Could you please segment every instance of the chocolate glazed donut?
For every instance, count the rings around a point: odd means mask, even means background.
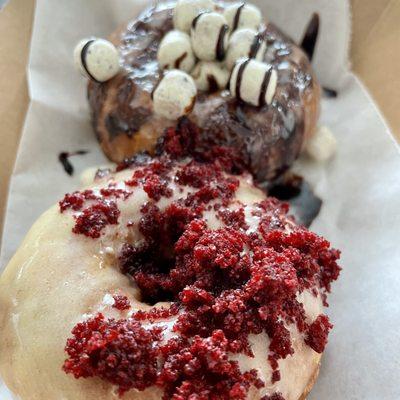
[[[264,60],[278,71],[278,83],[273,102],[270,106],[254,107],[239,101],[226,90],[212,93],[199,93],[194,109],[187,118],[199,128],[199,146],[208,149],[213,145],[234,147],[247,167],[259,182],[273,179],[290,167],[299,154],[305,139],[313,134],[319,114],[320,88],[312,71],[310,62],[306,54],[292,41],[271,23],[261,28],[260,37],[266,40],[268,47]],[[166,128],[175,126],[178,122],[165,119],[154,114],[151,95],[163,73],[157,62],[157,49],[164,35],[173,28],[172,16],[173,10],[171,3],[164,3],[147,10],[136,19],[113,34],[111,40],[119,49],[122,60],[121,72],[113,79],[105,83],[89,82],[88,93],[94,130],[105,154],[114,162],[120,162],[140,151],[147,151],[153,155],[157,140],[162,135]]]

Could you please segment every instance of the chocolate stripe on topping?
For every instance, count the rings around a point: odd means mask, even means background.
[[[176,69],[179,69],[181,64],[183,61],[187,56],[188,55],[187,52],[185,52],[178,58],[177,58],[174,65]]]
[[[152,102],[154,99],[154,94],[161,82],[164,77],[165,76],[161,76],[158,81],[154,86],[152,91],[150,95],[151,97]]]
[[[261,107],[266,105],[266,96],[270,80],[272,72],[272,68],[269,68],[267,72],[265,74],[263,82],[261,86],[259,100],[258,102]]]
[[[81,62],[84,69],[90,78],[94,81],[98,83],[100,83],[90,72],[87,66],[86,59],[87,54],[90,46],[95,40],[93,39],[91,40],[89,40],[83,47],[81,51]]]
[[[243,75],[246,68],[250,61],[250,59],[242,63],[242,64],[239,68],[237,75],[236,82],[236,86],[235,90],[236,98],[241,101],[242,101],[241,94],[241,86],[243,78]]]
[[[263,40],[261,33],[258,33],[254,38],[254,40],[251,46],[249,54],[249,58],[254,59],[252,58],[256,58],[258,51],[259,51],[262,44]]]
[[[316,45],[318,38],[319,33],[320,19],[318,14],[314,13],[312,16],[310,21],[306,29],[301,43],[301,47],[307,55],[310,60],[312,60],[315,50]]]
[[[234,19],[233,28],[232,30],[234,31],[238,28],[240,20],[240,17],[243,9],[245,5],[245,3],[242,3],[238,8],[235,15]]]
[[[221,27],[217,43],[216,50],[216,57],[218,61],[222,61],[224,59],[225,55],[225,50],[224,41],[225,37],[229,30],[229,26],[225,24]]]
[[[211,74],[208,74],[207,77],[208,85],[208,89],[209,93],[214,93],[218,91],[219,90],[219,86],[217,81],[215,77]]]
[[[200,17],[206,13],[208,12],[203,11],[201,12],[193,19],[192,24],[192,28],[195,29],[200,18]]]

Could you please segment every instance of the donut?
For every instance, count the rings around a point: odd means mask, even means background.
[[[271,23],[265,22],[255,31],[255,25],[259,25],[259,11],[253,6],[221,1],[210,14],[210,2],[184,0],[189,4],[198,2],[207,12],[200,13],[192,25],[192,41],[197,40],[193,46],[202,60],[190,71],[194,55],[188,52],[188,29],[180,16],[178,27],[185,26],[186,32],[181,32],[176,41],[176,47],[171,51],[170,39],[176,36],[174,22],[175,4],[170,2],[159,2],[113,33],[110,39],[120,52],[121,66],[119,73],[112,80],[102,83],[91,80],[88,85],[88,96],[93,127],[102,149],[108,158],[118,163],[142,151],[154,154],[158,139],[165,133],[166,128],[174,128],[180,122],[175,119],[169,119],[155,112],[152,95],[165,74],[157,58],[160,53],[165,60],[162,66],[172,68],[184,68],[187,73],[192,73],[199,89],[193,109],[188,102],[183,108],[188,110],[187,118],[199,128],[199,144],[202,148],[223,147],[234,149],[237,154],[259,183],[273,179],[289,168],[298,156],[307,138],[311,137],[315,131],[320,109],[320,87],[313,73],[310,61],[301,48]],[[273,93],[269,91],[270,105],[263,102],[248,104],[227,90],[230,71],[219,63],[224,54],[230,68],[238,55],[246,53],[246,45],[250,47],[250,56],[267,64],[276,78]],[[206,42],[207,37],[196,29],[206,29],[205,23],[218,24],[211,31],[210,37],[219,42],[219,56],[211,51],[203,52],[207,49],[214,50],[215,44]],[[256,33],[254,44],[249,45],[249,31]],[[248,31],[242,34],[230,33],[237,28]],[[233,37],[230,51],[228,38]],[[245,40],[244,44],[238,43],[238,38]],[[214,57],[216,61],[208,61]]]
[[[151,158],[140,156],[129,166],[119,167],[117,171],[103,170],[89,187],[69,194],[38,219],[0,278],[0,372],[7,386],[21,400],[61,399],[66,400],[236,399],[291,400],[304,399],[315,381],[331,325],[323,309],[331,284],[339,275],[339,252],[331,248],[327,241],[295,223],[286,205],[266,196],[254,183],[250,174],[230,175],[220,163],[200,163],[191,159],[175,161],[167,157]]]

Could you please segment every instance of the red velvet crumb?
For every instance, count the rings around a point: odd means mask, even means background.
[[[206,339],[195,335],[191,343],[181,339],[172,339],[164,346],[160,347],[160,353],[165,362],[156,383],[165,390],[165,399],[184,400],[194,399],[205,400],[227,400],[231,399],[244,400],[251,386],[259,388],[265,386],[258,378],[255,369],[242,373],[236,361],[230,361],[228,356],[229,346],[227,339],[222,331],[216,330]]]
[[[121,311],[130,309],[131,305],[129,300],[126,296],[122,295],[114,295],[113,298],[114,299],[114,303],[112,307],[117,309]]]
[[[215,136],[210,140],[203,136],[197,125],[192,122],[187,118],[183,117],[179,122],[178,127],[167,129],[159,140],[156,151],[156,155],[167,154],[173,159],[181,159],[186,157],[190,157],[198,161],[217,165],[225,171],[231,173],[241,173],[247,169],[248,161],[241,150],[238,146],[230,145],[222,145],[215,143]]]
[[[249,234],[243,205],[231,202],[239,186],[239,179],[225,174],[222,163],[203,164],[195,161],[182,165],[160,158],[136,167],[126,185],[144,188],[150,200],[141,206],[139,220],[132,221],[142,236],[141,242],[124,242],[118,259],[120,270],[132,279],[140,290],[142,300],[150,304],[168,300],[172,306],[135,312],[129,319],[109,320],[100,315],[76,326],[66,346],[68,356],[63,369],[77,378],[97,376],[118,386],[121,394],[133,388],[140,390],[156,385],[163,390],[165,400],[245,400],[251,387],[260,388],[265,384],[254,370],[242,371],[228,355],[241,353],[253,357],[248,335],[264,333],[270,337],[270,345],[265,355],[272,368],[272,382],[280,381],[279,361],[294,353],[288,325],[293,324],[304,334],[306,344],[319,353],[324,350],[331,325],[327,316],[321,315],[310,325],[302,304],[297,300],[298,294],[306,290],[324,298],[339,275],[340,269],[337,263],[340,253],[330,247],[329,242],[303,227],[296,226],[291,218],[287,216],[288,207],[274,199],[268,199],[254,206],[252,213],[260,221],[258,226]],[[74,232],[97,238],[106,225],[118,223],[119,212],[116,201],[127,196],[110,186],[98,196],[91,191],[79,192],[66,196],[60,204],[61,211],[73,210],[76,221]],[[169,197],[171,181],[187,188],[189,192],[162,209],[157,202],[162,197]],[[176,336],[166,342],[161,341],[161,330],[156,325],[169,320]],[[204,216],[206,210],[214,211],[222,225],[217,229],[210,229]],[[115,296],[116,309],[127,309],[130,303],[122,296]],[[172,136],[167,144],[174,151],[181,151],[182,143]],[[262,400],[283,400],[282,394],[276,393]]]
[[[72,232],[94,238],[99,238],[103,229],[108,225],[115,225],[118,223],[118,219],[120,212],[115,202],[113,200],[108,202],[99,202],[84,209],[80,215],[76,217],[76,222]]]
[[[132,192],[119,189],[118,190],[111,183],[109,187],[101,189],[98,196],[91,190],[87,190],[80,192],[75,192],[71,194],[66,194],[63,200],[59,202],[60,209],[61,213],[70,210],[80,213],[74,213],[75,225],[72,231],[77,234],[82,234],[88,237],[95,238],[100,237],[102,230],[108,225],[117,225],[120,213],[115,200],[121,198],[125,200],[131,196]]]
[[[275,393],[275,394],[263,396],[260,400],[285,400],[283,396],[279,393]]]
[[[86,190],[81,192],[75,192],[71,194],[66,194],[63,200],[62,199],[59,203],[61,213],[67,210],[70,209],[77,211],[81,210],[84,204],[88,200],[97,200],[97,196],[93,192],[92,190]]]
[[[141,185],[151,200],[159,201],[163,197],[171,197],[173,193],[171,189],[168,187],[169,181],[168,173],[170,170],[170,162],[165,161],[163,162],[156,160],[135,171],[130,179],[125,182],[128,185],[133,187]]]
[[[162,336],[160,328],[155,328],[148,330],[143,328],[139,323],[132,320],[120,320],[106,319],[99,313],[97,316],[76,325],[72,332],[73,337],[67,341],[65,350],[70,357],[65,362],[63,368],[65,372],[73,374],[76,378],[97,376],[119,386],[120,395],[133,388],[143,390],[154,383],[157,376],[157,351],[153,344],[161,340]]]
[[[311,325],[308,330],[307,335],[305,341],[312,349],[318,353],[322,353],[327,343],[328,335],[330,330],[334,326],[329,322],[329,318],[325,315],[319,315],[315,321]]]

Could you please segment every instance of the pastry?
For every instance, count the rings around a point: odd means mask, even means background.
[[[204,148],[221,147],[232,149],[259,182],[273,179],[289,168],[298,156],[306,140],[312,136],[316,128],[320,105],[320,87],[314,75],[307,55],[290,39],[271,23],[262,18],[258,8],[249,4],[203,0],[180,0],[177,4],[160,2],[115,32],[110,39],[119,51],[121,68],[118,74],[106,82],[100,83],[90,79],[88,93],[94,130],[104,152],[111,161],[120,162],[142,151],[154,154],[158,139],[165,134],[166,128],[175,128],[182,117],[189,119],[199,129],[199,142]],[[169,69],[180,69],[194,79],[198,90],[193,107],[176,109],[175,113],[166,116],[152,101],[152,95]],[[228,81],[236,64],[243,56],[264,65],[258,71],[269,72],[272,77],[267,100],[256,98],[269,82],[265,79],[258,79],[256,83],[249,86],[250,79]],[[241,87],[247,96],[237,96],[236,87]],[[179,100],[171,97],[170,108]],[[248,64],[251,68],[257,65],[252,61]],[[176,97],[180,95],[179,90],[175,90]],[[193,67],[195,55],[198,59]]]
[[[116,173],[104,169],[87,189],[68,194],[37,221],[0,278],[0,372],[6,384],[20,400],[109,400],[121,397],[127,400],[160,399],[213,399],[302,400],[313,385],[331,325],[323,310],[332,281],[338,278],[338,251],[330,249],[328,242],[295,223],[287,214],[287,206],[269,197],[254,185],[249,174],[233,176],[226,173],[218,163],[200,163],[189,160],[177,162],[164,157],[152,159],[141,156],[131,166]]]
[[[69,194],[39,218],[0,278],[0,372],[7,386],[20,400],[110,400],[120,398],[131,400],[304,400],[317,378],[322,355],[332,326],[324,311],[332,282],[339,278],[339,251],[331,248],[329,242],[296,223],[286,204],[266,195],[259,184],[281,177],[269,190],[278,193],[284,174],[304,147],[313,159],[328,160],[335,150],[334,136],[324,128],[313,137],[319,111],[320,88],[314,77],[306,54],[264,18],[258,8],[248,3],[202,0],[179,0],[175,3],[159,3],[107,39],[86,38],[77,45],[74,56],[77,67],[90,81],[88,90],[94,128],[105,154],[119,166],[99,170],[87,188]],[[59,157],[72,175],[67,152]],[[82,177],[86,183],[94,173],[90,171]]]

